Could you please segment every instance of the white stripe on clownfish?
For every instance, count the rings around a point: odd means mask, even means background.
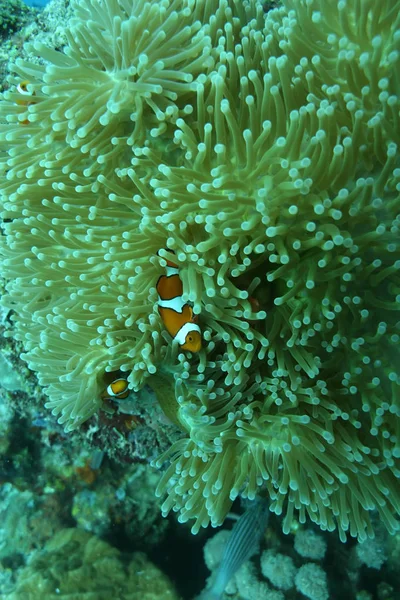
[[[176,340],[182,349],[194,352],[198,352],[201,348],[201,332],[200,328],[196,323],[198,316],[194,315],[192,307],[182,299],[183,287],[179,275],[179,269],[177,265],[168,260],[166,268],[166,275],[162,275],[158,280],[156,287],[159,296],[158,303],[158,311],[166,329],[171,336]],[[173,253],[172,249],[168,251]]]
[[[27,86],[29,82],[27,81],[22,81],[17,85],[16,89],[19,94],[24,95],[30,97],[33,95],[28,91]]]
[[[180,346],[183,346],[187,340],[188,335],[194,332],[198,332],[199,336],[201,335],[201,331],[199,326],[196,324],[192,322],[186,322],[180,329],[175,336],[175,340],[177,341]]]
[[[182,299],[182,296],[176,296],[175,298],[164,300],[159,297],[158,304],[159,307],[163,308],[167,308],[179,313],[182,313],[183,309],[186,304]]]
[[[27,80],[23,80],[17,85],[16,90],[21,97],[16,100],[16,104],[20,106],[27,107],[36,102],[34,90],[32,93],[28,90],[28,85],[31,83]],[[29,125],[30,121],[27,119],[19,122],[20,124],[25,125]]]

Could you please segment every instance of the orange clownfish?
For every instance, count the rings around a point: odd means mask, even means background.
[[[159,277],[156,287],[159,296],[158,305],[158,310],[165,327],[168,332],[178,343],[182,350],[197,352],[201,349],[201,331],[196,322],[198,318],[194,314],[192,308],[188,303],[184,303],[182,299],[183,287],[182,282],[179,277],[179,270],[178,266],[170,261],[167,261],[166,274]]]
[[[32,93],[28,91],[28,84],[31,83],[27,80],[22,80],[17,86],[16,90],[21,96],[21,98],[16,100],[16,104],[20,106],[28,106],[34,103],[35,101],[33,97],[35,94],[35,92]],[[30,123],[29,119],[25,119],[25,120],[20,122],[20,124],[26,125]]]
[[[108,399],[115,400],[124,399],[128,397],[130,392],[128,385],[128,381],[123,378],[118,378],[111,382],[107,387],[103,397],[104,399]]]

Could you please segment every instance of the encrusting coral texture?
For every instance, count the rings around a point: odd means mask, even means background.
[[[137,552],[130,556],[122,556],[120,552],[104,541],[80,529],[62,529],[53,536],[42,549],[38,549],[31,559],[28,565],[19,572],[15,588],[7,597],[11,600],[23,600],[38,597],[38,593],[48,600],[60,598],[81,598],[105,600],[111,597],[123,598],[127,600],[179,600],[179,597],[167,576],[148,560],[145,554]]]
[[[302,523],[308,517],[322,528],[364,539],[374,534],[368,512],[377,510],[390,533],[399,529],[400,396],[399,391],[400,208],[399,117],[400,2],[391,0],[287,0],[267,13],[257,0],[82,0],[74,2],[75,16],[67,32],[68,44],[62,53],[36,43],[31,50],[42,57],[41,64],[17,61],[0,105],[3,240],[1,246],[3,270],[9,281],[3,303],[14,310],[15,337],[24,343],[24,357],[48,395],[47,406],[70,431],[100,408],[105,373],[119,370],[128,374],[131,388],[138,389],[151,377],[186,435],[156,462],[167,465],[157,491],[166,497],[162,512],[177,511],[181,521],[193,521],[193,533],[203,526],[220,524],[237,495],[252,498],[260,491],[271,498],[271,511],[285,514],[283,529],[288,531],[295,512]],[[183,353],[171,341],[158,314],[156,284],[169,259],[179,267],[184,301],[192,304],[202,332],[203,347],[198,354]],[[28,95],[21,96],[16,86],[25,79]]]

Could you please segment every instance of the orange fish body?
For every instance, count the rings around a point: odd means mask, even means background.
[[[173,263],[167,260],[166,275],[161,276],[158,280],[156,287],[159,296],[158,305],[158,310],[165,327],[168,332],[178,343],[183,350],[194,352],[198,352],[201,348],[201,331],[196,322],[198,318],[194,314],[191,306],[182,300],[183,287],[182,282],[179,277],[179,268]]]
[[[105,392],[104,397],[110,399],[124,399],[128,397],[130,392],[128,385],[128,381],[123,378],[118,378],[111,382],[107,387]]]

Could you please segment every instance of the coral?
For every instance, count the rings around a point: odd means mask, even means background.
[[[305,565],[301,566],[296,575],[295,580],[296,587],[298,591],[311,600],[329,600],[329,595],[325,571],[318,565],[314,563],[306,563]]]
[[[251,561],[247,561],[238,570],[234,575],[225,588],[225,597],[229,597],[233,596],[241,600],[284,600],[284,595],[280,592],[276,590],[272,590],[264,580],[260,576],[255,566]],[[205,562],[208,568],[212,573],[204,590],[198,599],[208,598],[208,586],[213,580],[216,571],[221,561],[226,544],[231,534],[229,530],[224,529],[220,531],[207,541],[203,549]]]
[[[280,528],[279,519],[272,518],[261,546],[261,551],[239,569],[227,586],[220,600],[254,600],[258,598],[266,600],[295,598],[299,600],[305,596],[311,598],[356,598],[362,600],[369,600],[380,597],[381,590],[399,590],[398,549],[399,535],[389,536],[383,525],[373,519],[377,537],[367,543],[343,545],[337,535],[324,535],[323,538],[312,529],[306,529],[298,541],[300,552],[294,552],[295,536],[287,536]],[[229,530],[223,529],[206,541],[203,549],[205,562],[211,573],[200,600],[208,600],[210,593],[210,586],[222,557],[224,547],[230,535]],[[313,540],[318,548],[317,555],[322,559],[322,553],[327,554],[327,560],[318,565],[309,561],[310,550]],[[387,557],[385,566],[379,569],[379,565]]]
[[[78,527],[91,532],[99,536],[103,535],[110,530],[111,522],[110,508],[115,500],[113,490],[108,488],[97,491],[89,490],[84,490],[80,491],[74,495],[72,511],[72,515],[75,520]]]
[[[204,559],[207,566],[210,571],[212,571],[216,569],[220,563],[223,555],[224,549],[226,545],[231,534],[230,530],[223,529],[211,537],[207,542],[204,547]]]
[[[158,474],[147,465],[135,464],[119,469],[122,477],[115,476],[115,467],[112,463],[112,475],[108,468],[103,468],[97,480],[94,485],[84,474],[82,485],[82,489],[76,491],[73,497],[71,513],[78,527],[99,536],[107,536],[117,526],[124,531],[124,536],[134,544],[148,549],[157,546],[164,539],[168,526],[168,521],[162,518],[160,514],[160,500],[154,495],[158,480]]]
[[[294,548],[299,555],[306,558],[310,558],[316,560],[320,560],[325,556],[327,544],[323,537],[311,529],[298,529],[295,535],[294,542]]]
[[[178,596],[168,578],[141,553],[133,553],[129,563],[124,562],[118,550],[98,538],[78,529],[64,529],[56,534],[46,545],[43,550],[39,550],[31,559],[28,566],[20,571],[14,590],[7,596],[8,600],[24,600],[37,597],[38,592],[48,600],[65,597],[71,600],[84,597],[90,600],[107,600],[111,598],[123,598],[127,600],[178,600]]]
[[[5,389],[9,391],[15,391],[20,389],[23,387],[21,377],[15,370],[11,364],[2,353],[0,356],[0,387]]]
[[[6,483],[1,486],[0,495],[0,517],[1,521],[0,538],[0,558],[17,553],[25,554],[31,546],[32,541],[27,534],[29,527],[29,521],[34,511],[33,494],[29,491],[23,491],[21,492],[10,483]]]
[[[247,562],[240,568],[235,576],[235,581],[240,599],[245,600],[284,600],[284,595],[278,591],[270,589],[265,581],[260,581],[256,570],[250,562]]]
[[[337,528],[343,541],[347,532],[363,541],[374,534],[369,515],[375,508],[391,534],[399,528],[400,427],[398,298],[400,293],[399,208],[400,170],[397,151],[399,140],[399,1],[288,0],[266,14],[257,0],[134,0],[74,1],[75,16],[68,30],[64,54],[37,43],[32,48],[46,64],[17,60],[0,108],[0,167],[4,238],[1,242],[2,268],[9,281],[3,303],[14,310],[15,337],[25,345],[24,357],[48,395],[47,406],[69,430],[76,428],[100,408],[105,373],[118,370],[129,373],[130,386],[137,391],[150,377],[162,379],[168,411],[185,434],[155,464],[168,464],[156,493],[166,497],[162,512],[177,511],[181,521],[193,521],[193,533],[203,526],[221,524],[237,495],[252,498],[260,491],[271,496],[271,511],[285,514],[283,529],[288,533],[295,511],[302,525],[308,517],[326,531]],[[157,314],[155,285],[169,258],[179,265],[184,300],[192,303],[204,336],[203,350],[195,356],[181,353],[171,343]],[[23,105],[15,87],[21,79],[28,79],[32,101]]]
[[[365,542],[358,543],[356,547],[356,555],[360,562],[370,568],[380,569],[387,559],[387,556],[385,550],[384,539],[382,539],[382,535],[373,540],[369,540]]]
[[[125,496],[119,508],[120,515],[123,515],[125,523],[125,532],[128,537],[134,541],[142,540],[148,548],[152,546],[156,547],[165,535],[168,524],[166,520],[161,518],[160,511],[160,501],[155,495],[155,491],[158,481],[158,474],[149,468],[150,467],[137,464],[130,472],[121,483],[120,490],[124,489]]]
[[[393,572],[396,573],[399,580],[399,590],[400,588],[400,575],[398,571],[398,565],[400,562],[400,533],[398,533],[388,539],[387,543],[388,565]]]
[[[12,419],[14,415],[14,411],[10,404],[4,401],[4,394],[3,389],[0,388],[0,456],[2,460],[4,455],[6,455],[10,444],[10,439]]]
[[[10,559],[15,555],[25,556],[34,548],[45,543],[60,526],[60,516],[54,511],[47,511],[45,505],[46,497],[40,499],[30,490],[20,491],[10,483],[4,483],[0,489],[0,559]]]
[[[22,0],[0,0],[0,39],[8,36],[19,28],[26,21],[30,11],[26,5]]]
[[[211,572],[211,574],[202,593],[196,600],[203,600],[203,594],[204,596],[204,600],[206,600],[208,595],[212,595],[213,591],[212,590],[218,568],[222,560],[226,545],[231,535],[231,530],[223,529],[219,531],[209,539],[208,539],[203,548],[204,560],[207,567]],[[231,577],[225,588],[225,592],[230,595],[237,592],[236,579],[235,577]],[[250,563],[245,563],[246,567]],[[252,566],[250,565],[250,571]]]
[[[276,588],[283,590],[288,590],[294,586],[294,581],[297,570],[292,559],[291,558],[280,553],[276,553],[272,550],[265,550],[261,556],[261,572]]]

